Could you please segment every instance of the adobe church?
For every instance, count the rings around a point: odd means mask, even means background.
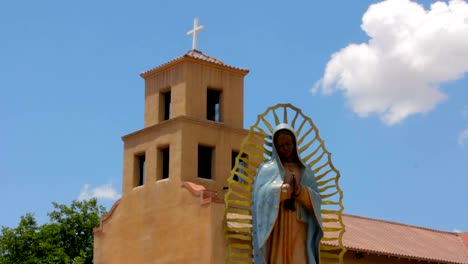
[[[122,197],[116,203],[94,231],[94,264],[143,263],[226,263],[226,248],[223,233],[225,187],[242,141],[248,132],[243,126],[243,114],[244,77],[249,73],[248,69],[231,66],[196,49],[196,31],[202,28],[195,24],[193,49],[179,57],[141,74],[145,82],[145,97],[144,128],[127,135],[123,136],[124,148]],[[449,263],[468,264],[468,233],[453,233],[353,215],[343,215],[346,230],[342,243],[347,249],[343,263]]]

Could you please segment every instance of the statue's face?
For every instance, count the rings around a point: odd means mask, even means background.
[[[291,135],[285,134],[280,134],[276,139],[275,146],[278,153],[282,161],[294,161],[295,150],[295,146],[294,139]]]

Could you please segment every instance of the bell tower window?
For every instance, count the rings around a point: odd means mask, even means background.
[[[221,92],[220,90],[208,89],[207,92],[207,118],[208,120],[212,120],[217,122],[221,122]]]
[[[198,148],[198,177],[201,178],[209,179],[213,179],[212,170],[213,172],[213,158],[214,148],[212,147],[199,145]]]
[[[134,162],[134,187],[136,187],[144,185],[146,173],[146,167],[145,165],[146,161],[145,157],[145,153],[143,153],[135,155]]]
[[[158,148],[158,165],[159,169],[158,176],[157,180],[165,179],[169,178],[170,168],[170,148],[171,147],[167,146],[166,147]]]
[[[171,92],[169,89],[168,91],[162,92],[160,94],[161,99],[160,100],[160,109],[162,113],[161,116],[162,120],[169,120],[171,115]]]

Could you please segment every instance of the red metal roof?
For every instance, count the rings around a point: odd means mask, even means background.
[[[343,215],[346,231],[343,238],[343,244],[349,250],[401,257],[412,259],[431,261],[436,261],[444,263],[459,263],[468,264],[468,244],[465,244],[463,237],[466,233],[447,232],[382,220],[373,219],[365,217],[350,215]]]
[[[140,76],[145,77],[156,71],[169,65],[177,63],[185,59],[194,59],[202,62],[206,62],[223,67],[229,69],[242,72],[246,75],[249,71],[248,69],[240,68],[231,66],[226,64],[220,60],[214,57],[202,53],[201,51],[197,50],[191,50],[186,53],[185,54],[156,67],[147,71],[141,73]]]

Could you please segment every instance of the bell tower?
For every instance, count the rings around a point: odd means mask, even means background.
[[[243,78],[249,70],[228,66],[221,61],[196,50],[191,50],[182,56],[162,65],[141,74],[145,81],[145,128],[170,119],[184,116],[204,121],[209,120],[234,128],[243,128]]]
[[[225,254],[222,225],[224,208],[222,197],[235,157],[239,150],[241,142],[249,131],[243,129],[243,101],[244,79],[249,70],[230,66],[215,58],[193,49],[181,56],[141,74],[145,82],[145,102],[144,125],[142,129],[122,137],[124,144],[122,197],[101,221],[101,225],[95,229],[94,263],[223,263]],[[193,25],[195,33],[198,26]]]
[[[187,181],[201,184],[209,189],[222,189],[231,168],[231,152],[239,150],[240,142],[246,133],[243,129],[243,82],[248,70],[229,66],[217,59],[196,50],[190,50],[186,54],[158,67],[142,73],[142,77],[145,81],[145,122],[144,129],[123,137],[125,146],[132,146],[132,150],[126,147],[124,155],[124,178],[123,195],[148,182],[177,178],[181,181]]]

